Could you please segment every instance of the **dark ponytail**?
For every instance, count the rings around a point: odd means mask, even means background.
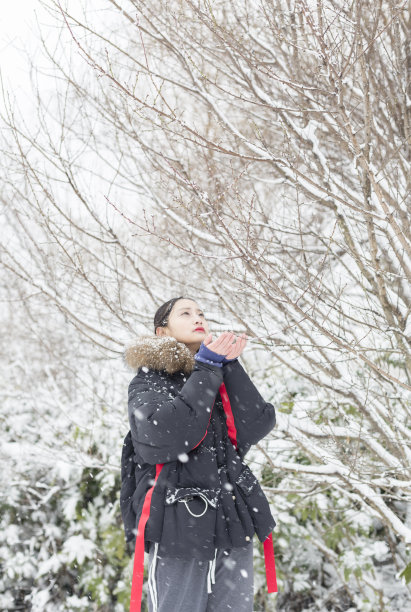
[[[176,301],[183,299],[193,299],[191,298],[187,298],[184,296],[178,296],[180,297],[173,298],[161,305],[157,310],[154,317],[154,334],[156,334],[157,327],[163,327],[167,326],[168,321],[170,313]]]

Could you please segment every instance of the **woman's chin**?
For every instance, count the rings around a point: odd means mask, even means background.
[[[200,343],[203,341],[206,336],[206,333],[204,332],[196,332],[196,331],[192,333],[191,336],[193,338],[193,342],[197,341]]]

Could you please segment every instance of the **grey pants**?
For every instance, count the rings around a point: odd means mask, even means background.
[[[254,580],[253,565],[253,542],[246,546],[225,551],[217,548],[215,561],[192,559],[188,560],[175,558],[161,557],[157,554],[157,549],[155,543],[150,543],[148,574],[148,612],[252,612],[254,596],[253,587]]]

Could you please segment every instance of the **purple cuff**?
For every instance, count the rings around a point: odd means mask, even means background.
[[[206,347],[202,341],[200,348],[196,354],[195,353],[194,360],[199,361],[213,365],[217,365],[218,367],[222,367],[225,356],[214,352]]]

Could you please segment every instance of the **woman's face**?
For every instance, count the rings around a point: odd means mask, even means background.
[[[166,335],[174,337],[178,341],[184,343],[194,353],[198,350],[203,340],[209,333],[209,327],[202,310],[196,302],[185,298],[175,302],[169,316],[167,327],[158,327],[156,331],[156,335]],[[197,332],[196,328],[203,328]]]

